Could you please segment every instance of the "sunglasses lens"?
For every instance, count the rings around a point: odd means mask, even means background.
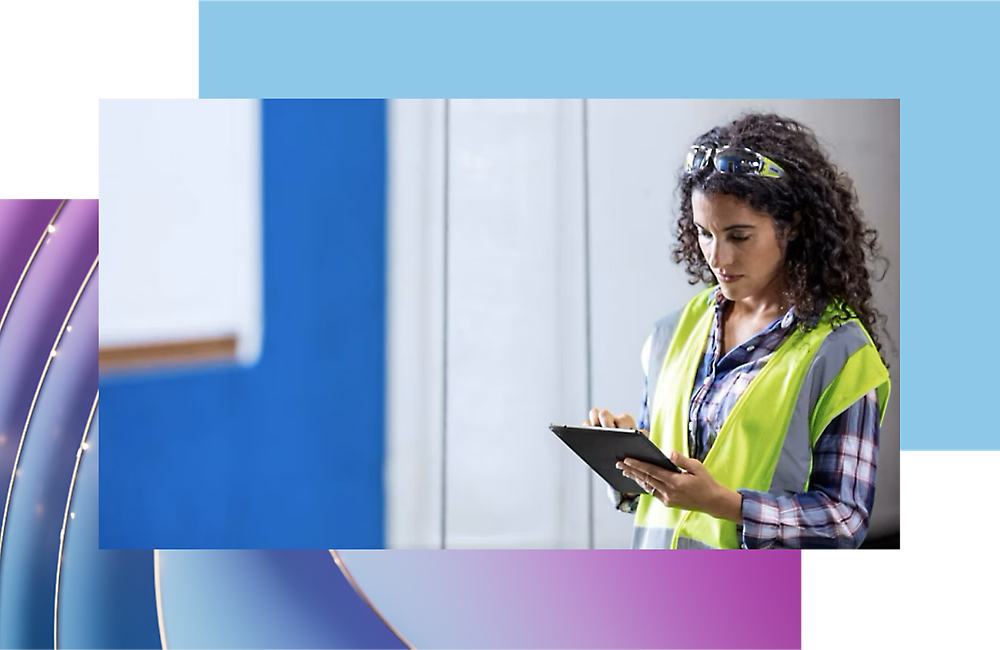
[[[702,169],[706,164],[711,150],[707,148],[699,146],[696,146],[689,149],[686,160],[686,170],[690,171],[694,169]]]
[[[757,157],[750,152],[744,150],[726,149],[718,154],[715,160],[716,166],[720,171],[730,173],[754,173],[760,170],[761,164]]]

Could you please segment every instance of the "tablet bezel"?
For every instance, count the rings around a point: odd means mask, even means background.
[[[616,490],[623,493],[648,493],[641,485],[623,475],[620,470],[614,467],[615,463],[629,457],[651,463],[669,471],[682,472],[647,436],[637,429],[623,429],[581,425],[566,425],[550,424],[549,429],[596,473]],[[592,450],[582,454],[577,443],[590,433],[630,436],[621,442],[626,447],[615,451],[607,445],[601,445],[601,454],[594,454]]]

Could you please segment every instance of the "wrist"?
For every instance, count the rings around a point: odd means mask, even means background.
[[[711,514],[714,517],[731,521],[738,523],[742,522],[742,495],[735,491],[724,487],[720,485],[718,493],[715,500],[715,505]]]

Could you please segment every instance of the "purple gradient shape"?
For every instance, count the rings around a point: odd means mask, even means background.
[[[98,205],[96,200],[71,200],[66,203],[55,222],[55,230],[41,246],[23,281],[0,333],[0,496],[5,501],[13,467],[29,410],[43,370],[71,305],[98,255]],[[23,267],[15,272],[20,277]]]
[[[801,567],[799,551],[742,552],[738,551],[344,551],[338,552],[362,591],[386,620],[417,648],[769,648],[800,648],[801,639]]]
[[[270,550],[159,551],[160,565],[161,605],[168,648],[374,648],[387,650],[406,647],[360,597],[336,565],[332,556],[326,550]]]
[[[76,459],[98,390],[98,272],[94,270],[68,323],[73,328],[61,337],[56,358],[52,358],[33,411],[18,464],[8,511],[0,563],[0,647],[53,647],[53,610],[61,531]]]
[[[58,637],[59,648],[94,648],[113,649],[161,648],[155,597],[153,550],[99,550],[98,545],[98,468],[100,440],[100,412],[97,408],[87,436],[88,449],[82,454],[72,496],[71,510],[76,516],[67,522],[61,570],[59,578]]]
[[[10,299],[25,267],[41,236],[63,201],[57,200],[0,200],[0,318],[7,307]]]

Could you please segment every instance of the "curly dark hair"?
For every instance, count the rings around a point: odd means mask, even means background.
[[[699,246],[692,210],[692,193],[697,190],[705,195],[729,195],[772,217],[779,240],[785,247],[785,281],[784,302],[803,317],[800,326],[808,331],[829,300],[834,300],[834,328],[856,314],[886,361],[875,327],[877,321],[888,338],[884,317],[873,305],[871,280],[876,262],[889,262],[881,253],[877,232],[865,224],[852,180],[832,164],[810,128],[794,120],[772,114],[746,114],[729,124],[714,128],[693,141],[697,145],[746,147],[773,160],[787,172],[780,180],[747,174],[719,173],[712,164],[691,173],[681,172],[678,184],[680,206],[673,260],[684,264],[691,284],[716,282]]]

